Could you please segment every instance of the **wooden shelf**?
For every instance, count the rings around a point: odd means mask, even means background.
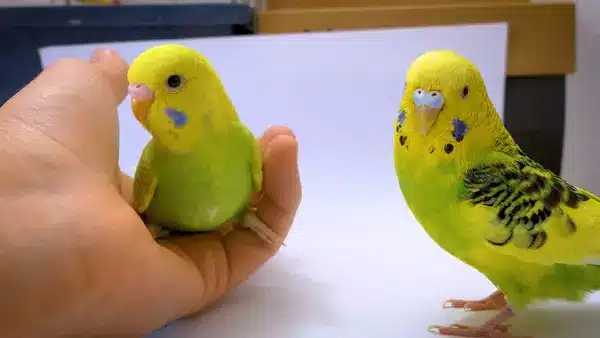
[[[291,9],[305,9],[328,8],[351,7],[357,7],[392,6],[404,6],[408,5],[412,6],[433,5],[438,5],[447,4],[454,5],[462,3],[478,4],[494,2],[511,3],[527,3],[531,0],[267,0],[266,5],[268,10]]]
[[[554,75],[572,73],[575,69],[575,3],[542,3],[514,2],[480,3],[449,4],[405,6],[350,7],[311,9],[268,10],[258,14],[258,33],[264,34],[291,33],[295,32],[363,29],[467,24],[497,22],[508,22],[509,26],[507,75],[515,76]]]

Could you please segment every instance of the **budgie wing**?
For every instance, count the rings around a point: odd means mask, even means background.
[[[482,220],[483,225],[480,234],[492,250],[526,261],[547,265],[556,263],[573,264],[586,264],[586,260],[599,258],[597,240],[585,240],[586,234],[600,233],[598,226],[600,219],[600,203],[595,195],[571,185],[519,151],[515,154],[494,154],[494,160],[486,161],[473,167],[463,175],[463,189],[459,195],[465,206],[465,213],[473,220]]]
[[[155,190],[157,186],[158,180],[156,176],[154,168],[152,167],[153,147],[152,141],[150,141],[143,150],[134,175],[133,190],[133,206],[136,211],[141,214],[148,208],[153,198]]]
[[[247,126],[237,120],[234,124],[234,128],[240,132],[242,145],[241,149],[248,149],[249,146],[251,151],[250,158],[250,164],[249,162],[252,178],[252,192],[260,192],[262,188],[263,176],[262,168],[263,164],[262,160],[263,158],[261,147],[251,131]]]

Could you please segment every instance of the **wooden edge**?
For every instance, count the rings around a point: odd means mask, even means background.
[[[494,0],[266,0],[266,10],[295,9],[337,8],[342,7],[357,7],[392,6],[408,6],[435,5],[448,4],[455,5],[461,3],[474,3],[478,4],[494,2]],[[523,3],[527,3],[531,0],[500,0],[504,3],[510,2]]]
[[[258,34],[292,33],[307,31],[349,30],[381,28],[435,26],[500,22],[508,22],[509,28],[508,41],[507,74],[513,76],[550,75],[567,74],[575,71],[575,3],[489,3],[485,4],[475,4],[420,6],[364,7],[265,11],[257,15]]]

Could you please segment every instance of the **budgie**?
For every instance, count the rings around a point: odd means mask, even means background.
[[[212,231],[241,219],[242,225],[251,228],[267,242],[278,240],[277,235],[258,219],[249,204],[252,193],[260,193],[262,186],[262,151],[251,131],[241,121],[217,73],[204,56],[192,49],[182,45],[166,44],[148,49],[135,58],[128,71],[129,93],[132,99],[132,109],[135,117],[152,137],[143,150],[134,175],[134,208],[140,214],[155,237],[163,237],[171,231],[185,232]]]
[[[444,308],[464,308],[470,310],[499,310],[498,314],[479,328],[455,324],[447,326],[431,325],[429,330],[438,334],[468,337],[510,337],[506,321],[520,310],[535,302],[550,300],[582,302],[588,294],[600,288],[600,199],[594,194],[570,184],[526,155],[505,128],[488,95],[483,78],[476,66],[462,56],[446,49],[426,52],[415,59],[407,71],[405,87],[394,126],[394,154],[395,168],[401,191],[412,213],[433,241],[447,252],[486,276],[498,290],[481,300],[450,299],[444,303]]]

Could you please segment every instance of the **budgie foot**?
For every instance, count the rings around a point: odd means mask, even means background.
[[[497,290],[487,297],[483,299],[479,300],[468,300],[450,299],[445,301],[442,308],[461,308],[467,311],[476,311],[499,310],[504,309],[508,304],[506,299],[504,295],[501,291]]]
[[[276,243],[280,243],[282,241],[279,235],[266,225],[263,221],[259,219],[255,212],[252,210],[248,210],[244,215],[240,226],[250,229],[252,231],[264,241],[270,244]]]
[[[443,326],[433,325],[428,328],[429,331],[440,335],[460,337],[470,337],[493,338],[534,338],[530,336],[515,336],[508,333],[509,325],[504,324],[510,317],[514,316],[514,312],[507,305],[503,310],[479,328],[466,326],[461,324],[453,324],[449,326]]]
[[[169,230],[166,229],[158,225],[154,224],[147,224],[146,226],[149,231],[154,239],[158,239],[169,236],[170,234]]]

